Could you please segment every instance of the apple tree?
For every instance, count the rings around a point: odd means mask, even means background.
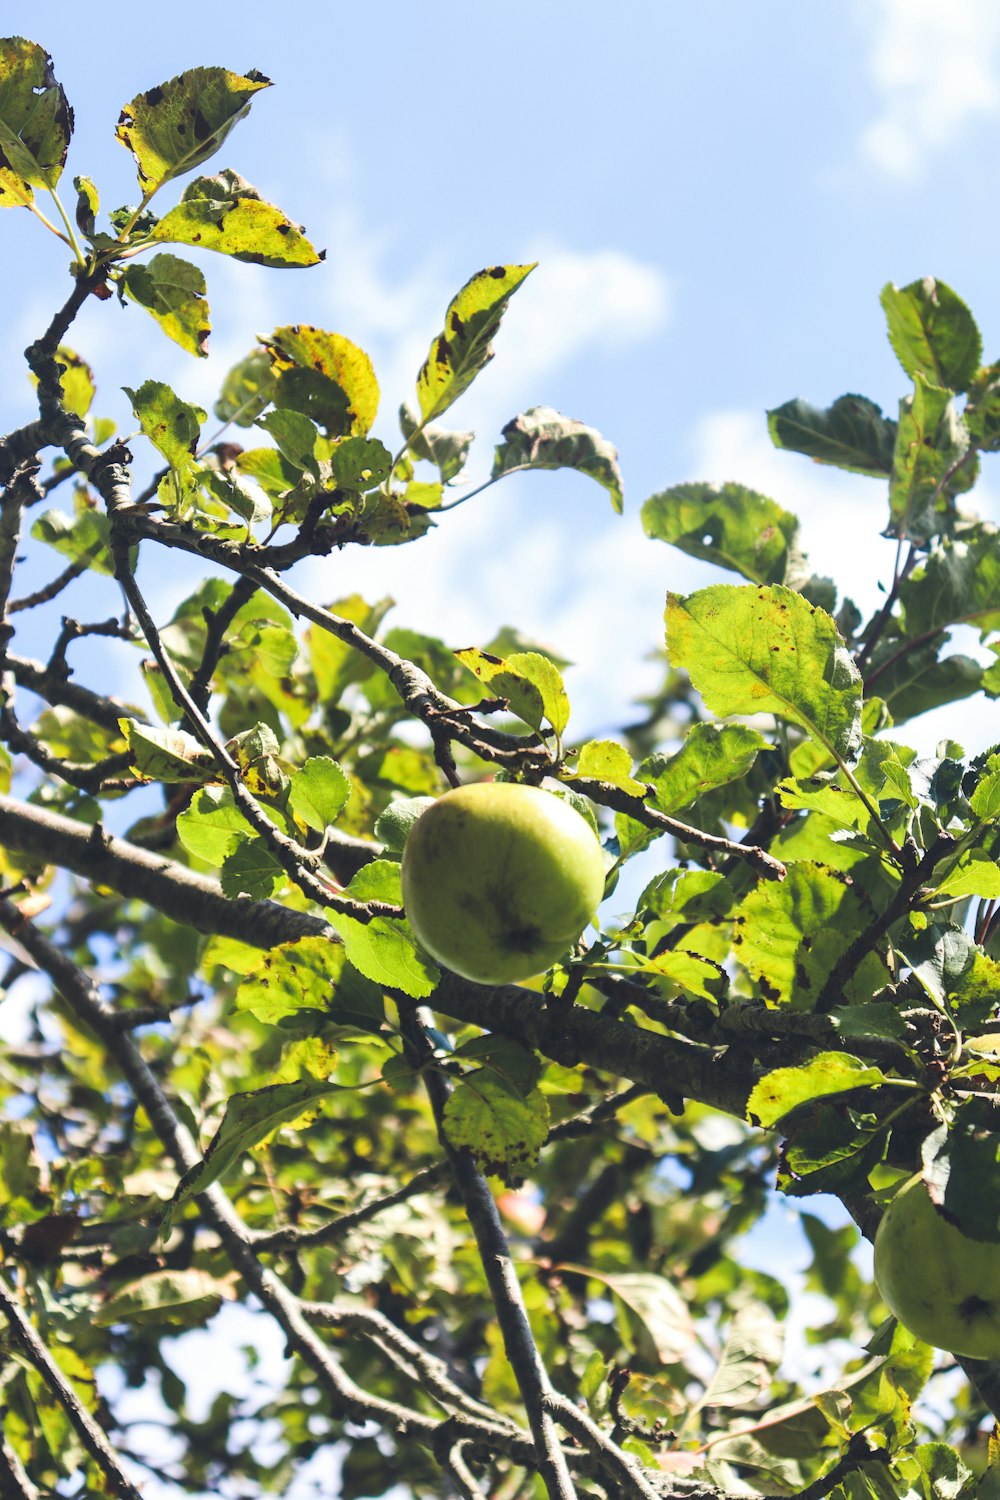
[[[868,619],[802,556],[795,515],[743,485],[674,484],[645,501],[635,547],[665,544],[718,567],[718,582],[666,602],[662,684],[617,737],[573,739],[560,660],[511,626],[469,647],[408,629],[379,598],[310,596],[297,564],[366,547],[428,547],[472,489],[464,477],[473,435],[442,421],[487,362],[507,304],[533,268],[501,263],[472,274],[445,310],[392,433],[369,356],[345,333],[297,323],[263,335],[223,380],[213,417],[154,378],[128,390],[134,430],[120,434],[101,412],[100,381],[72,334],[82,307],[155,322],[194,359],[205,356],[210,316],[200,250],[286,271],[321,261],[307,233],[217,155],[269,79],[205,66],[134,95],[116,128],[137,169],[136,203],[105,213],[87,175],[62,185],[74,116],[44,48],[15,37],[0,42],[0,207],[25,209],[64,244],[73,277],[25,355],[7,350],[6,381],[33,380],[38,414],[0,439],[0,904],[6,993],[27,1024],[5,1028],[0,1202],[3,1495],[584,1497],[992,1497],[1000,1481],[992,1423],[1000,1411],[1000,958],[1000,751],[968,757],[957,738],[920,757],[906,744],[907,719],[1000,686],[1000,551],[970,498],[983,458],[1000,446],[1000,379],[965,303],[933,277],[881,294],[889,337],[906,378],[898,413],[851,393],[820,407],[793,398],[768,414],[775,445],[873,479],[872,525],[898,545],[881,608]],[[603,846],[605,894],[594,922],[539,975],[517,983],[472,982],[435,963],[406,918],[399,861],[419,812],[453,786],[490,781],[540,787],[585,818]],[[490,485],[521,469],[574,469],[593,500],[624,508],[616,452],[595,428],[539,406],[514,416],[496,442]],[[905,1251],[937,1306],[938,1349],[890,1315],[859,1251],[903,1183],[927,1198],[931,1228]],[[934,1248],[943,1225],[980,1271],[959,1298]],[[167,619],[149,601],[151,578],[189,568],[191,591]],[[955,627],[980,632],[976,659],[948,646]],[[770,1255],[744,1258],[743,1237],[757,1226]],[[806,1247],[795,1286],[785,1274],[792,1240]],[[195,1380],[182,1350],[212,1348]]]

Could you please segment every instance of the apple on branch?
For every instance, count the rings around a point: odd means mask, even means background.
[[[465,785],[448,792],[426,809],[412,826],[402,854],[402,886],[405,911],[422,945],[443,965],[463,977],[485,984],[517,982],[542,972],[558,960],[577,939],[593,917],[604,892],[604,859],[600,844],[588,822],[563,799],[538,787],[492,781]]]
[[[1000,1358],[1000,1245],[967,1237],[936,1209],[920,1177],[909,1182],[894,1196],[879,1225],[874,1244],[874,1272],[879,1291],[892,1313],[918,1338],[952,1353],[985,1360]]]

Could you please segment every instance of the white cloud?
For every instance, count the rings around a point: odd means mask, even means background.
[[[874,18],[868,68],[881,101],[881,111],[864,132],[861,143],[864,154],[888,174],[908,179],[918,175],[925,153],[947,146],[978,118],[993,116],[1000,110],[1000,9],[992,0],[878,0],[868,3],[864,14]]]

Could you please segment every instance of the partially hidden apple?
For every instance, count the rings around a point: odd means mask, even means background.
[[[891,1201],[877,1229],[874,1248],[874,1274],[879,1291],[892,1313],[918,1338],[952,1353],[985,1360],[1000,1358],[1000,1245],[969,1238],[937,1211],[920,1178],[905,1185]]]
[[[442,795],[418,817],[407,838],[401,859],[404,908],[420,942],[441,965],[464,977],[487,985],[521,981],[548,969],[575,942],[594,915],[604,892],[604,862],[600,843],[585,818],[558,796],[539,788],[514,783],[488,782],[463,785]]]

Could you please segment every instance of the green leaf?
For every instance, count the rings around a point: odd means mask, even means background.
[[[367,434],[376,418],[379,401],[379,388],[369,356],[344,336],[303,324],[279,328],[264,341],[276,376],[275,404],[301,412],[313,419],[333,437]]]
[[[970,656],[954,655],[937,659],[948,638],[944,636],[901,654],[897,642],[887,643],[885,651],[874,653],[870,665],[870,677],[891,713],[894,722],[898,724],[936,707],[964,699],[979,691],[984,684],[984,668]]]
[[[330,454],[331,479],[336,488],[357,491],[367,491],[383,483],[389,476],[392,466],[392,456],[381,441],[358,435],[337,441]]]
[[[873,402],[859,395],[848,394],[840,397],[827,409],[819,409],[800,399],[790,401],[768,412],[768,430],[775,446],[803,454],[817,462],[846,470],[881,478],[892,474],[896,423],[883,415],[881,409]]]
[[[668,1278],[648,1272],[605,1272],[595,1268],[564,1264],[562,1270],[578,1273],[606,1287],[615,1300],[620,1319],[626,1327],[625,1347],[637,1345],[640,1356],[662,1366],[675,1364],[684,1358],[695,1341],[695,1329],[687,1306]]]
[[[166,182],[202,164],[218,150],[235,125],[248,113],[255,94],[270,85],[270,80],[254,69],[244,77],[220,67],[197,67],[137,96],[122,109],[115,136],[134,156],[140,185],[146,198]]]
[[[315,425],[308,417],[297,411],[277,407],[257,419],[256,424],[273,438],[278,449],[285,459],[297,470],[307,472],[317,479],[321,473],[315,450],[319,434]]]
[[[300,770],[292,774],[288,801],[289,809],[309,827],[324,834],[328,826],[334,823],[351,795],[351,782],[335,760],[325,756],[314,756],[307,759]]]
[[[58,510],[46,510],[31,525],[31,537],[50,546],[73,563],[82,563],[96,572],[114,577],[115,568],[109,550],[109,524],[106,514],[88,508],[71,517]]]
[[[515,652],[504,658],[473,648],[466,648],[453,653],[464,666],[490,688],[492,695],[506,699],[512,711],[538,733],[546,718],[557,734],[562,734],[569,720],[569,702],[560,672],[550,659],[537,652]]]
[[[839,827],[866,833],[871,825],[871,815],[867,806],[853,787],[835,782],[827,776],[818,776],[810,778],[788,778],[778,783],[775,789],[782,808],[803,809],[820,814]]]
[[[614,510],[620,514],[623,509],[622,481],[616,449],[593,428],[563,415],[552,408],[540,406],[519,414],[502,428],[503,443],[496,447],[491,477],[496,479],[509,472],[530,468],[551,469],[572,468],[593,478],[608,491]]]
[[[161,253],[154,256],[146,263],[133,261],[124,272],[123,284],[126,295],[149,312],[172,340],[188,352],[198,357],[208,357],[207,343],[210,332],[204,275],[199,268],[171,254]]]
[[[237,844],[236,848],[224,858],[220,871],[220,883],[224,895],[233,901],[243,897],[255,900],[269,900],[286,881],[286,873],[261,836],[255,835]]]
[[[675,546],[683,552],[739,573],[753,582],[782,584],[788,580],[791,564],[801,561],[797,543],[799,519],[769,498],[738,484],[678,484],[649,498],[642,507],[642,523],[647,536]]]
[[[154,1327],[189,1328],[203,1326],[219,1309],[223,1300],[232,1300],[235,1294],[230,1280],[219,1280],[203,1269],[190,1268],[158,1271],[129,1282],[117,1288],[109,1298],[95,1308],[91,1318],[96,1327],[110,1327],[117,1324]]]
[[[1000,897],[1000,867],[994,858],[981,849],[966,850],[943,879],[939,879],[937,891],[940,896],[955,898],[970,896],[993,899]]]
[[[262,957],[237,990],[235,1000],[236,1009],[247,1012],[263,1023],[273,1025],[303,1009],[325,1012],[329,1009],[335,990],[344,973],[345,957],[343,947],[327,937],[310,937],[278,946]]]
[[[921,1150],[925,1181],[932,1200],[963,1233],[975,1240],[996,1243],[1000,1240],[1000,1144],[994,1132],[978,1128],[959,1114],[949,1127],[941,1126],[924,1139]]]
[[[935,386],[918,373],[914,380],[914,394],[901,402],[889,495],[892,534],[922,544],[941,531],[950,496],[958,489],[967,489],[974,478],[971,472],[960,481],[954,472],[969,448],[968,433],[949,390]],[[950,487],[945,481],[952,475]]]
[[[443,329],[432,342],[427,358],[418,375],[417,390],[421,419],[426,422],[442,414],[468,387],[493,356],[491,344],[510,298],[535,267],[531,265],[493,266],[474,275],[449,304]]]
[[[252,427],[259,415],[274,398],[275,378],[267,351],[258,346],[230,369],[224,379],[220,395],[213,409],[217,420],[231,422],[242,428]]]
[[[187,809],[176,818],[177,835],[182,845],[190,854],[216,867],[221,867],[227,857],[235,851],[241,843],[257,836],[234,803],[228,787],[209,786],[202,788],[192,800]]]
[[[178,1184],[172,1203],[176,1206],[200,1193],[230,1170],[244,1153],[253,1149],[283,1125],[299,1122],[315,1113],[320,1101],[342,1091],[344,1086],[325,1080],[309,1077],[290,1082],[273,1084],[247,1092],[233,1095],[227,1101],[222,1120],[201,1161],[185,1173]]]
[[[390,919],[377,917],[366,923],[337,913],[334,924],[342,937],[349,962],[365,977],[378,984],[397,989],[414,998],[424,999],[434,991],[440,973],[420,948],[409,924],[403,917]],[[344,893],[358,901],[377,901],[402,906],[399,863],[388,860],[377,860],[368,864],[354,877]]]
[[[679,750],[673,754],[655,753],[640,764],[637,774],[642,782],[653,786],[656,808],[668,815],[695,802],[704,792],[744,777],[767,742],[759,732],[742,724],[697,723],[692,727]]]
[[[880,1069],[842,1052],[819,1053],[803,1066],[781,1068],[767,1073],[753,1088],[747,1101],[747,1117],[767,1128],[775,1125],[793,1110],[810,1101],[830,1095],[837,1095],[863,1088],[877,1087],[887,1081]]]
[[[93,238],[95,234],[96,218],[99,208],[99,196],[96,186],[90,178],[85,176],[75,176],[73,182],[77,192],[77,200],[75,216],[78,227],[87,238]]]
[[[568,781],[578,778],[596,779],[616,785],[633,795],[641,797],[646,795],[646,784],[633,774],[633,761],[631,753],[626,746],[616,741],[601,739],[587,742],[580,748],[575,769],[571,775],[564,775]]]
[[[882,289],[881,302],[886,315],[890,342],[904,370],[913,379],[919,374],[933,385],[959,392],[965,391],[977,370],[982,357],[982,342],[975,320],[965,303],[944,283],[928,275],[900,289],[890,282]]]
[[[63,402],[68,411],[82,418],[86,416],[91,407],[95,391],[95,383],[92,369],[81,356],[65,345],[60,345],[56,351],[56,362],[61,367],[60,380]]]
[[[536,1088],[524,1097],[499,1076],[479,1070],[454,1088],[447,1101],[443,1114],[444,1132],[452,1148],[471,1150],[483,1171],[501,1176],[508,1183],[519,1181],[535,1167],[549,1128],[549,1108],[544,1096]]]
[[[131,403],[133,411],[144,433],[164,457],[171,468],[180,471],[191,468],[199,444],[201,425],[206,419],[206,413],[199,408],[182,400],[164,383],[148,379],[138,390],[123,388]]]
[[[455,1047],[452,1056],[457,1059],[476,1061],[485,1069],[493,1073],[512,1090],[527,1098],[538,1082],[542,1068],[539,1058],[530,1048],[511,1038],[487,1034],[473,1037]],[[477,1080],[482,1076],[478,1073],[471,1076]]]
[[[405,401],[399,409],[400,427],[403,435],[408,441],[408,451],[413,460],[430,462],[438,468],[443,485],[450,483],[464,468],[475,433],[469,432],[453,431],[427,426],[418,431],[419,421]]]
[[[429,795],[411,797],[401,797],[389,803],[376,820],[374,828],[375,838],[386,846],[387,850],[401,854],[409,833],[420,814],[438,799]]]
[[[276,448],[247,449],[237,455],[236,462],[237,469],[258,484],[265,494],[275,500],[281,499],[289,494],[301,479],[303,473],[289,462]]]
[[[128,746],[131,771],[149,780],[170,783],[199,783],[219,778],[219,772],[213,757],[194,737],[182,730],[156,728],[123,716],[118,722]]]
[[[678,947],[666,949],[652,957],[638,960],[638,965],[644,973],[656,974],[687,993],[715,1003],[729,990],[729,977],[723,965],[701,954]]]
[[[73,125],[73,114],[62,88],[53,76],[51,59],[42,47],[19,36],[0,40],[0,206],[24,206],[33,202],[33,187],[55,189],[64,166]]]
[[[770,713],[797,723],[839,759],[851,758],[861,744],[862,680],[831,617],[788,588],[715,585],[684,598],[669,593],[666,613],[668,654],[673,665],[684,667],[710,710],[718,715]]]
[[[186,188],[180,203],[165,214],[152,231],[151,238],[158,242],[175,242],[228,255],[239,261],[275,268],[292,268],[316,265],[324,259],[326,252],[317,252],[299,227],[276,207],[262,198],[257,190],[230,168],[215,176],[198,178]]]
[[[730,1326],[719,1362],[697,1402],[698,1409],[739,1408],[756,1405],[767,1392],[783,1355],[783,1326],[767,1306],[752,1301],[738,1308]]]
[[[251,527],[269,521],[272,514],[272,508],[269,500],[259,487],[246,478],[234,467],[221,465],[217,454],[210,453],[205,456],[198,476],[202,489],[226,508],[242,518]]]
[[[757,982],[768,1004],[787,1004],[802,1010],[811,1009],[843,953],[871,918],[860,895],[841,872],[800,861],[790,865],[784,882],[764,882],[749,892],[737,910],[734,921],[734,949],[739,960]],[[880,958],[870,953],[846,985],[847,1002],[869,1000],[874,990],[889,980]]]
[[[910,636],[924,636],[958,623],[970,624],[979,630],[982,638],[1000,629],[1000,534],[994,526],[982,522],[961,537],[941,539],[900,586],[899,593],[906,633]],[[899,642],[893,642],[892,651],[899,651]]]

